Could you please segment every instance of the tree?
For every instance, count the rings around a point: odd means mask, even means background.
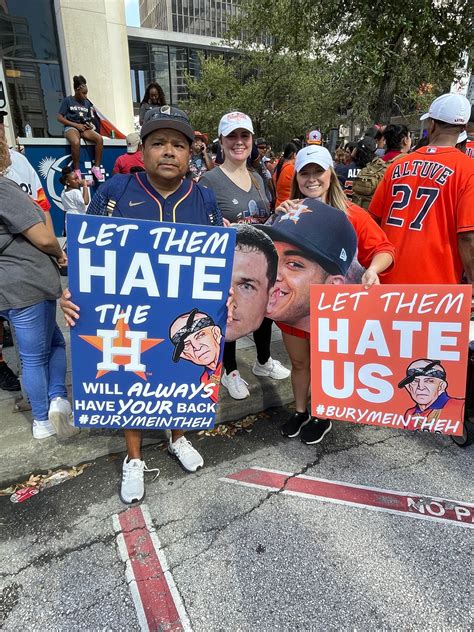
[[[183,105],[191,116],[196,128],[216,134],[219,120],[224,113],[233,110],[243,111],[252,118],[256,135],[268,136],[276,146],[282,146],[292,138],[300,135],[313,126],[323,129],[329,129],[339,117],[338,111],[339,103],[337,91],[331,89],[331,78],[320,59],[304,57],[294,52],[283,55],[274,54],[272,50],[239,50],[234,60],[216,56],[201,60],[202,72],[199,79],[187,78],[189,100]]]
[[[401,112],[413,110],[416,105],[416,97],[422,84],[432,86],[433,96],[448,90],[462,63],[462,57],[467,51],[472,60],[473,23],[471,5],[463,0],[411,0],[407,2],[386,0],[242,0],[240,16],[231,27],[230,37],[242,37],[242,47],[253,47],[263,34],[271,37],[271,54],[295,54],[297,59],[312,56],[324,61],[326,74],[338,82],[341,107],[350,102],[359,117],[363,119],[369,116],[375,121],[386,123],[395,110]]]

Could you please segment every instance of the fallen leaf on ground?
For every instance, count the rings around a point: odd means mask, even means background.
[[[61,468],[55,471],[50,470],[45,474],[31,474],[29,478],[25,481],[14,484],[6,488],[0,489],[0,496],[10,496],[17,491],[24,488],[36,488],[41,491],[44,489],[58,485],[68,480],[76,477],[83,473],[86,468],[92,465],[92,463],[86,463],[68,468]]]

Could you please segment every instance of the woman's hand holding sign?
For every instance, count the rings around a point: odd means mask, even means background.
[[[65,321],[67,326],[73,327],[75,325],[75,321],[79,318],[79,314],[80,308],[71,301],[71,294],[68,288],[65,288],[61,296],[60,301],[60,307],[63,312]]]
[[[362,277],[362,283],[365,289],[368,289],[374,285],[379,285],[380,281],[378,275],[375,270],[370,266],[364,273]]]
[[[380,285],[379,274],[390,267],[393,263],[393,258],[391,254],[387,252],[380,252],[374,256],[369,266],[363,275],[361,281],[365,289],[368,289],[374,285]]]
[[[277,214],[281,213],[282,214],[287,213],[294,209],[298,208],[302,201],[301,199],[296,199],[294,200],[287,200],[285,201],[275,209],[275,213]]]

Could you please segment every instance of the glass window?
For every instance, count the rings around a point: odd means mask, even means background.
[[[3,57],[26,58],[44,60],[59,61],[59,52],[55,34],[56,32],[51,0],[34,0],[34,2],[22,0],[3,0],[0,4],[0,49]]]
[[[63,98],[62,82],[59,64],[40,64],[9,60],[5,60],[5,72],[16,136],[24,136],[24,127],[28,123],[32,126],[34,137],[62,136],[63,126],[58,123],[56,119],[60,104]]]
[[[196,79],[200,78],[201,74],[201,64],[199,56],[200,51],[195,49],[188,49],[189,74]]]
[[[160,84],[164,91],[167,103],[170,103],[171,92],[170,85],[169,67],[168,60],[168,47],[164,45],[160,45],[152,44],[150,48],[151,66],[151,73],[152,81],[155,81]]]
[[[56,120],[59,105],[64,97],[64,88],[62,80],[58,43],[56,37],[56,29],[51,0],[36,0],[32,3],[21,0],[0,0],[0,56],[4,61],[7,89],[16,135],[23,135],[26,122],[32,126],[34,137],[62,136],[63,128]]]
[[[135,106],[139,104],[144,94],[146,86],[151,80],[150,67],[150,63],[147,43],[129,40],[129,51],[132,87],[132,93]]]
[[[185,74],[187,70],[187,49],[183,47],[170,47],[171,90],[172,103],[177,106],[179,101],[185,99],[187,96],[187,89],[185,83]]]

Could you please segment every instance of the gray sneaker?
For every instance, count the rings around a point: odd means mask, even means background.
[[[142,501],[145,495],[144,482],[144,472],[157,472],[153,480],[159,476],[160,470],[156,468],[154,469],[148,469],[144,461],[137,459],[129,459],[127,454],[123,462],[121,488],[119,494],[120,498],[124,504],[136,504]]]
[[[169,453],[177,459],[185,471],[193,473],[199,468],[202,468],[204,464],[203,458],[196,449],[192,446],[191,442],[182,436],[173,443],[170,438],[168,449]]]
[[[55,397],[50,403],[48,416],[51,424],[55,430],[58,438],[62,439],[70,437],[80,432],[80,429],[74,426],[73,423],[72,410],[71,405],[67,399],[60,397]]]

